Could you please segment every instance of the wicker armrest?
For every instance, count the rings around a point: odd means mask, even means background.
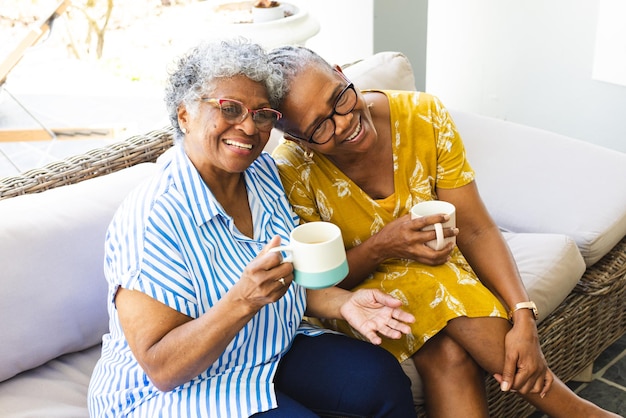
[[[152,162],[173,144],[173,128],[167,127],[144,134],[137,135],[116,143],[89,151],[84,154],[70,157],[47,165],[43,167],[27,171],[19,175],[7,177],[0,179],[0,200],[20,195],[40,192],[57,187],[75,183],[102,175],[107,174],[144,162]]]

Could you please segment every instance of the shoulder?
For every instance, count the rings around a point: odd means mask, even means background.
[[[284,140],[276,147],[272,153],[273,158],[281,171],[286,166],[296,166],[305,160],[304,156],[305,152],[304,148],[294,141],[290,140]]]
[[[369,98],[374,98],[381,94],[385,96],[390,104],[391,105],[415,106],[423,108],[433,108],[438,109],[444,107],[438,97],[431,94],[419,91],[405,90],[378,90],[370,89],[362,91],[364,95]]]

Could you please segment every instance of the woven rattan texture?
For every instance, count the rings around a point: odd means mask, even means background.
[[[564,381],[570,380],[596,359],[599,354],[626,332],[626,236],[606,256],[588,269],[572,293],[538,326],[543,351],[553,371]],[[173,144],[173,128],[165,128],[136,136],[123,141],[29,171],[17,176],[0,179],[0,200],[28,193],[35,193],[110,173],[144,162],[152,162]],[[486,376],[491,418],[524,418],[535,410],[518,396],[501,393],[493,378]],[[420,417],[426,417],[425,411],[421,407],[418,412]]]
[[[173,128],[164,128],[147,134],[134,136],[120,142],[92,150],[84,154],[70,157],[47,165],[41,168],[30,170],[16,176],[7,177],[0,179],[0,200],[24,194],[40,192],[57,187],[71,184],[120,170],[142,162],[153,162],[161,154],[173,144]]]

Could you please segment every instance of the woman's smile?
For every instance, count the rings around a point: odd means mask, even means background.
[[[353,133],[341,142],[352,142],[356,141],[356,139],[362,131],[362,127],[360,119]]]
[[[235,147],[237,149],[247,150],[251,151],[253,149],[253,145],[249,143],[246,143],[231,139],[225,139],[224,142],[227,145],[231,147]]]

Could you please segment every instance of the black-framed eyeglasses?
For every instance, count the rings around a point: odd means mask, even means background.
[[[277,121],[282,117],[281,113],[273,109],[268,108],[264,108],[253,110],[248,108],[242,103],[236,100],[231,99],[202,97],[200,100],[219,108],[222,116],[226,122],[232,125],[242,123],[249,113],[257,128],[263,131],[268,131],[272,129]]]
[[[315,144],[321,145],[327,143],[331,139],[335,132],[336,126],[333,117],[336,115],[344,116],[350,113],[355,107],[357,103],[357,94],[353,83],[349,82],[347,86],[340,92],[335,101],[332,112],[328,116],[318,123],[314,129],[312,134],[309,138],[305,138],[298,135],[287,132],[287,134],[295,138]]]

